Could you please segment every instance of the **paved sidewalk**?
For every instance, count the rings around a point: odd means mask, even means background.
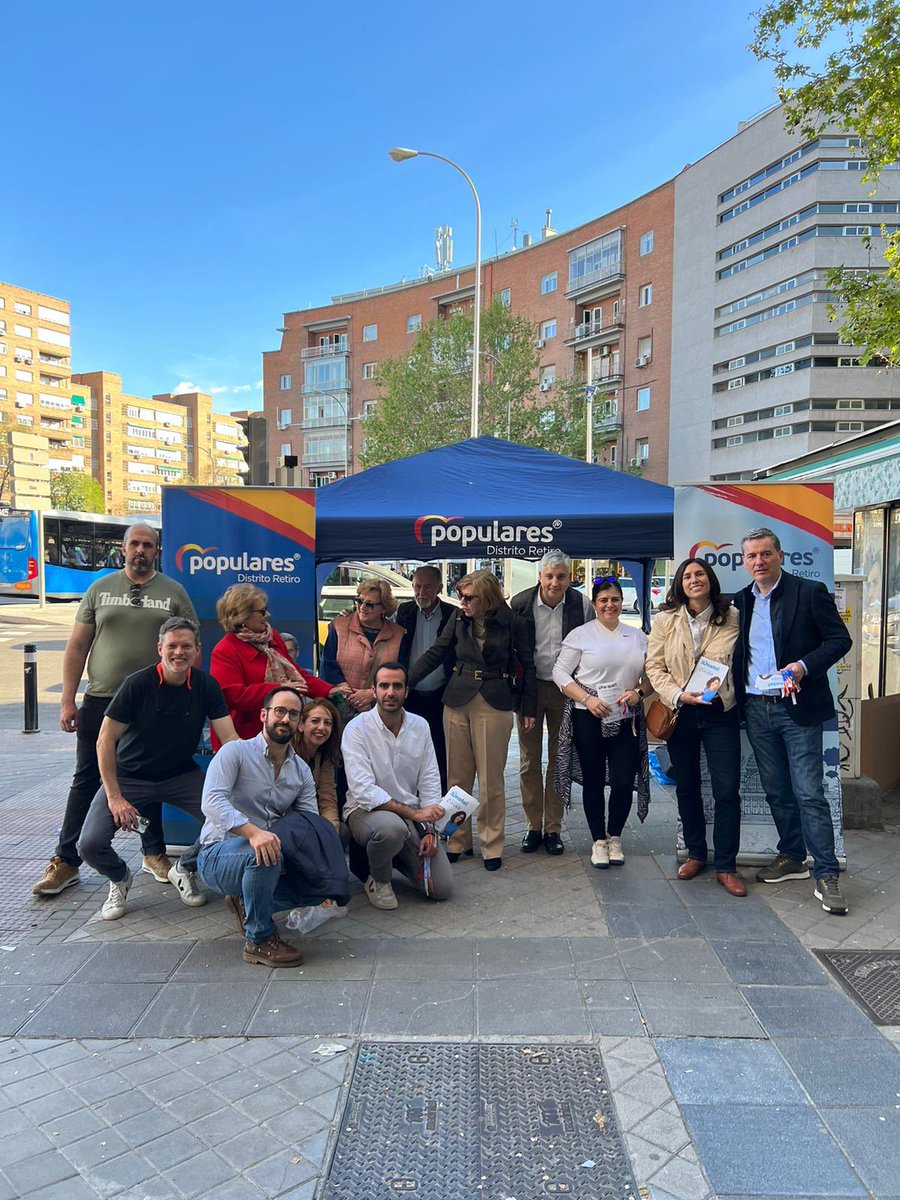
[[[276,972],[242,963],[238,933],[220,899],[191,911],[149,876],[137,876],[124,920],[104,923],[96,916],[106,886],[86,870],[82,884],[51,900],[32,900],[29,890],[52,849],[72,766],[72,739],[50,731],[30,739],[17,733],[18,709],[0,707],[0,1032],[0,1197],[60,1198],[314,1197],[322,1185],[361,1042],[489,1042],[525,1046],[589,1045],[599,1049],[637,1184],[645,1197],[900,1197],[900,1029],[879,1029],[849,1000],[806,949],[842,945],[881,950],[900,947],[900,843],[896,821],[883,833],[847,834],[849,918],[826,918],[806,881],[769,889],[754,884],[746,901],[728,897],[709,874],[683,885],[674,878],[674,807],[668,791],[655,787],[650,818],[625,832],[626,867],[603,872],[589,868],[589,835],[578,807],[567,820],[565,856],[521,855],[515,761],[510,761],[508,843],[503,870],[491,876],[473,859],[454,866],[457,891],[451,903],[431,905],[397,882],[400,910],[380,913],[355,894],[348,917],[305,940],[303,967]],[[140,861],[134,837],[119,839],[129,859]],[[599,1197],[585,1165],[582,1197]],[[318,1053],[325,1044],[346,1047],[329,1058]],[[524,1200],[547,1194],[539,1180]]]

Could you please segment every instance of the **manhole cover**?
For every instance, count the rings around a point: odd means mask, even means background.
[[[552,1046],[365,1043],[360,1047],[339,1135],[322,1200],[393,1200],[402,1195],[421,1200],[537,1200],[553,1196],[570,1196],[593,1200],[637,1200],[638,1193],[598,1051],[588,1046]]]
[[[816,955],[853,999],[862,1007],[873,1022],[879,1025],[900,1025],[900,951],[837,950],[814,951]]]

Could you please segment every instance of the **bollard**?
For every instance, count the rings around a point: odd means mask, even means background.
[[[37,649],[35,643],[26,643],[24,647],[24,734],[40,733],[38,710],[37,668]]]

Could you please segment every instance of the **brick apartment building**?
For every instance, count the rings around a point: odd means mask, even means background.
[[[862,268],[883,263],[882,225],[898,228],[900,171],[885,171],[874,197],[861,177],[866,165],[858,139],[836,129],[810,141],[785,131],[782,110],[778,105],[740,125],[736,134],[659,187],[616,210],[557,236],[547,228],[540,240],[484,262],[482,300],[499,295],[533,324],[541,362],[534,389],[547,391],[572,371],[601,384],[608,397],[594,408],[595,461],[621,468],[637,462],[646,478],[662,482],[750,478],[770,462],[867,429],[900,409],[896,372],[862,367],[827,315],[826,269],[838,264]],[[305,485],[326,483],[359,466],[360,419],[377,399],[376,373],[381,360],[406,352],[422,323],[472,301],[474,272],[472,266],[422,279],[335,297],[330,305],[285,314],[280,349],[263,353],[264,408],[269,424],[269,463],[297,454]]]
[[[668,389],[670,348],[674,186],[671,181],[613,212],[559,235],[546,226],[539,240],[483,262],[483,299],[497,296],[532,323],[541,361],[534,390],[552,393],[556,381],[576,371],[599,385],[595,410],[595,460],[615,467],[639,462],[646,478],[664,481],[668,473]],[[376,374],[383,359],[407,353],[422,325],[472,301],[475,271],[472,265],[412,281],[333,298],[331,305],[285,314],[280,349],[263,353],[264,406],[269,428],[269,463],[280,464],[286,455],[297,455],[304,485],[318,487],[357,469],[361,442],[360,419],[378,399]]]

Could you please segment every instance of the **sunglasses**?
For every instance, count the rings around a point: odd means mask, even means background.
[[[458,597],[461,604],[470,604],[477,599],[477,594],[471,593],[458,593]]]
[[[371,602],[360,597],[356,597],[354,602],[358,608],[370,611],[382,606],[382,602]]]
[[[141,594],[141,585],[137,583],[131,583],[129,587],[129,596],[131,605],[137,607],[143,607],[143,597]]]
[[[609,576],[609,577],[596,577],[593,582],[594,586],[605,584],[615,584],[619,582],[616,577]]]
[[[268,615],[269,611],[267,607],[261,608],[255,608],[250,610],[251,614],[262,615]]]

